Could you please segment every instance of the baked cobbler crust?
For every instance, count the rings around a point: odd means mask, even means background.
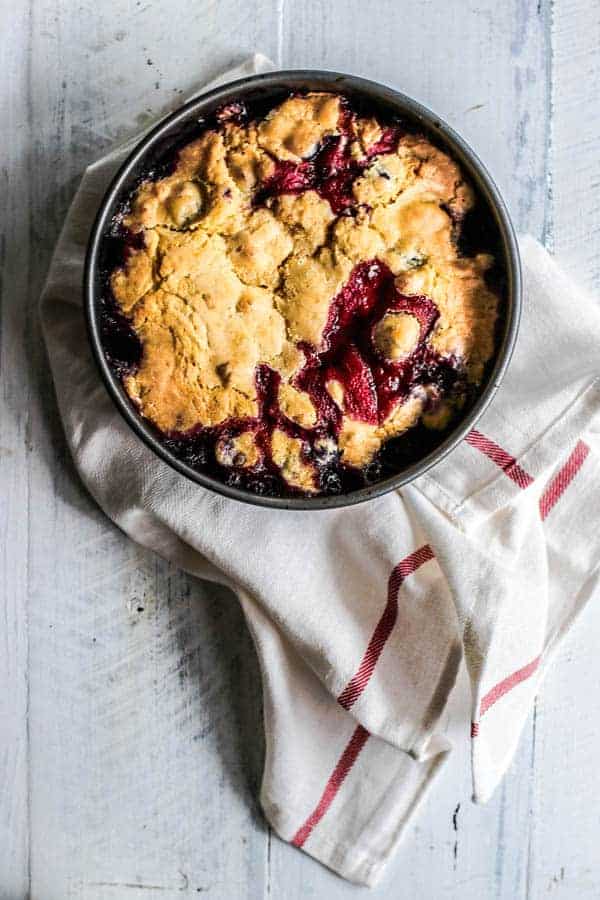
[[[329,93],[311,93],[286,99],[257,122],[237,109],[180,151],[170,175],[140,184],[121,223],[127,248],[125,259],[109,276],[113,299],[141,342],[141,357],[123,374],[124,387],[141,412],[170,440],[208,434],[210,452],[224,479],[241,472],[267,473],[280,489],[312,494],[337,487],[321,475],[332,467],[366,470],[386,443],[419,424],[430,429],[445,429],[483,378],[486,364],[492,356],[499,298],[485,280],[494,259],[488,254],[462,255],[457,244],[461,223],[476,199],[455,161],[423,137],[354,113],[342,97]]]

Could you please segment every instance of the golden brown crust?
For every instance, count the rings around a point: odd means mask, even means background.
[[[281,411],[288,419],[304,428],[311,428],[317,424],[317,412],[308,394],[298,390],[289,383],[284,382],[280,386],[278,392],[278,400]]]
[[[377,425],[354,420],[348,416],[344,416],[338,440],[342,462],[356,468],[363,468],[369,464],[386,441],[403,433],[416,424],[424,410],[426,398],[420,395],[416,395],[396,407],[381,425]]]
[[[325,247],[312,257],[292,256],[286,263],[283,270],[281,296],[278,300],[278,308],[286,320],[288,333],[293,341],[298,342],[305,341],[316,347],[320,346],[332,299],[339,291],[350,274],[352,265],[348,258]]]
[[[383,134],[383,129],[379,122],[374,118],[369,118],[357,117],[353,123],[353,130],[356,137],[356,141],[359,145],[356,151],[360,150],[360,155],[366,154],[381,138]]]
[[[283,430],[276,428],[273,432],[271,442],[272,460],[279,468],[285,481],[291,486],[299,489],[306,493],[315,493],[317,488],[314,468],[303,459],[303,446],[301,440],[290,436]]]
[[[418,319],[409,313],[391,311],[385,314],[376,325],[373,331],[373,340],[378,350],[385,359],[396,361],[403,359],[412,353],[417,346],[420,336],[420,325]]]
[[[224,467],[252,468],[258,464],[261,458],[261,454],[256,442],[256,434],[252,431],[245,431],[238,435],[230,437],[223,437],[218,440],[215,446],[215,456],[218,463]]]
[[[236,274],[245,284],[273,288],[277,287],[279,280],[279,267],[293,250],[293,242],[287,230],[268,209],[258,209],[248,217],[242,229],[230,238],[229,245],[229,256]]]
[[[284,416],[300,428],[313,429],[319,416],[310,398],[291,383],[305,361],[299,341],[320,349],[332,302],[357,263],[378,258],[391,269],[401,294],[428,296],[440,312],[429,343],[440,354],[458,359],[470,382],[478,383],[493,352],[498,298],[486,285],[485,274],[493,260],[482,254],[470,259],[459,255],[454,238],[456,225],[473,204],[473,195],[456,162],[421,136],[402,136],[395,150],[373,157],[351,186],[356,203],[355,215],[337,215],[316,190],[281,195],[258,207],[253,202],[257,187],[273,174],[277,160],[297,162],[312,154],[321,140],[340,131],[341,101],[337,95],[315,93],[286,100],[257,125],[228,123],[183,147],[172,175],[140,185],[123,224],[143,240],[110,279],[114,297],[142,340],[143,353],[139,368],[125,379],[125,386],[144,416],[165,432],[184,432],[196,426],[215,426],[231,418],[256,418],[259,408],[255,379],[256,367],[264,363],[280,374],[279,405]],[[343,412],[338,447],[344,464],[366,466],[384,442],[422,420],[430,428],[444,428],[455,409],[442,398],[433,403],[426,389],[400,403],[379,426],[355,421],[344,410],[344,387],[331,381],[327,388]],[[396,361],[411,352],[419,338],[419,324],[412,315],[389,311],[373,330],[373,340],[383,357]],[[301,441],[276,428],[272,440],[272,458],[290,485],[308,492],[316,491],[315,474],[306,458]],[[261,459],[251,429],[214,450],[221,465],[252,467]],[[353,118],[352,155],[361,158],[382,138],[383,130],[375,119]]]
[[[324,137],[338,133],[341,109],[341,102],[338,96],[327,93],[310,93],[303,97],[293,97],[285,101],[272,111],[260,124],[258,130],[258,144],[277,159],[298,161],[312,154]]]
[[[335,217],[327,200],[322,199],[314,190],[308,190],[300,194],[285,194],[275,199],[271,206],[275,217],[284,225],[293,241],[294,250],[297,255],[311,256],[326,243],[329,225],[334,221]]]
[[[494,350],[494,328],[497,315],[498,297],[485,283],[485,273],[494,261],[489,255],[480,254],[471,259],[461,258],[447,259],[443,262],[430,260],[422,266],[402,274],[396,280],[396,285],[401,292],[408,294],[423,294],[431,298],[438,306],[440,318],[430,339],[431,346],[444,356],[453,356],[463,361],[469,380],[476,384],[481,380],[486,362],[492,357]]]

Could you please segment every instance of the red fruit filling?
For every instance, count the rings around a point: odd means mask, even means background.
[[[357,159],[351,155],[351,134],[352,114],[345,110],[342,114],[340,122],[341,134],[325,139],[311,158],[300,162],[280,161],[275,165],[275,170],[262,184],[256,198],[256,203],[263,203],[267,198],[290,193],[294,194],[313,189],[330,203],[333,212],[339,214],[356,205],[352,190],[353,182],[364,170],[375,156],[396,150],[401,131],[397,125],[387,127],[378,141],[370,147],[362,158]]]

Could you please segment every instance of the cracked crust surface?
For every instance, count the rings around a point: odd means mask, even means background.
[[[255,203],[258,192],[280,164],[301,164],[324,142],[343,133],[344,103],[336,94],[316,93],[288,98],[258,123],[226,122],[181,149],[171,175],[141,183],[122,222],[137,238],[124,263],[111,274],[111,289],[117,304],[140,338],[143,350],[139,366],[123,382],[142,414],[167,434],[217,426],[231,419],[255,420],[261,414],[256,382],[257,367],[267,365],[281,378],[277,402],[284,417],[304,430],[318,426],[319,413],[309,396],[292,383],[306,361],[303,344],[322,352],[332,303],[358,264],[378,258],[389,267],[401,295],[423,295],[434,301],[439,314],[428,343],[439,355],[456,360],[469,383],[478,384],[493,353],[498,297],[486,284],[485,274],[494,261],[489,255],[460,256],[456,243],[456,232],[475,199],[456,162],[422,136],[400,135],[395,148],[367,158],[366,154],[382,139],[383,129],[376,119],[353,116],[348,140],[353,158],[364,161],[350,185],[354,206],[350,215],[334,213],[329,202],[313,188],[267,198],[262,205]],[[429,428],[445,427],[459,407],[427,390],[405,398],[378,425],[358,420],[344,412],[344,387],[330,381],[342,417],[336,438],[341,463],[358,468],[368,465],[384,443],[421,421]],[[278,427],[271,434],[271,458],[288,484],[310,494],[319,489],[302,440]],[[406,358],[419,342],[419,325],[412,315],[386,312],[371,333],[376,347],[389,360]],[[257,464],[261,458],[250,429],[236,452],[235,442],[217,445],[215,452],[220,465]]]
[[[325,93],[313,93],[305,97],[292,97],[285,101],[265,117],[258,127],[258,145],[278,159],[298,161],[311,155],[324,138],[339,132],[341,113],[341,99],[337,95]]]

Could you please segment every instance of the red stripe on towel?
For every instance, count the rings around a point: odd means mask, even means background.
[[[564,464],[553,477],[544,490],[539,502],[539,508],[541,519],[545,519],[576,476],[590,452],[589,447],[584,441],[580,440],[577,444]],[[518,670],[501,681],[487,693],[481,699],[479,714],[480,718],[503,696],[520,683],[531,677],[538,669],[541,659],[541,654],[525,666]],[[471,726],[471,737],[475,738],[479,733],[479,722],[473,722]],[[474,446],[478,446],[470,438],[473,432],[466,438]]]
[[[528,473],[517,463],[516,459],[492,440],[473,428],[467,435],[465,439],[470,445],[485,455],[497,465],[512,480],[523,490],[533,483],[533,477]]]
[[[354,731],[331,775],[316,807],[293,837],[292,844],[301,848],[316,826],[321,820],[329,808],[344,781],[369,737],[369,733],[366,729],[359,725]]]
[[[538,668],[542,657],[540,655],[523,667],[505,678],[499,682],[489,691],[485,694],[480,703],[479,718],[481,719],[486,712],[502,697],[509,692],[515,687],[532,676]],[[471,736],[476,737],[479,732],[479,722],[473,722],[471,728]]]
[[[338,701],[342,707],[348,710],[356,701],[368,684],[378,660],[396,622],[398,613],[398,596],[399,590],[404,580],[422,565],[435,557],[432,548],[427,544],[418,549],[404,559],[393,569],[388,582],[388,597],[386,605],[381,617],[377,624],[358,669],[338,697]]]
[[[584,441],[580,440],[565,463],[548,483],[539,501],[540,517],[544,520],[570,484],[583,464],[589,453],[589,447]]]

